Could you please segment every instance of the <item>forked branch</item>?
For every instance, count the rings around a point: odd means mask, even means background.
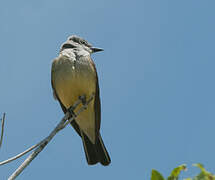
[[[0,162],[0,165],[2,165],[10,162],[20,157],[34,149],[35,149],[25,160],[15,171],[8,179],[9,180],[13,180],[28,166],[31,162],[44,148],[52,139],[58,132],[64,128],[76,118],[72,116],[71,115],[68,111],[59,123],[49,135],[43,140],[37,144],[33,146],[21,153],[7,160]],[[88,104],[93,100],[94,96],[94,94],[93,93],[83,106],[81,106],[76,113],[76,117],[77,116],[83,111],[87,108]],[[69,107],[72,109],[76,109],[78,105],[82,102],[81,99],[78,99],[73,106]]]

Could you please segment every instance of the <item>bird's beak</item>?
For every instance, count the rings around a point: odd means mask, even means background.
[[[105,51],[103,49],[94,47],[91,47],[91,49],[93,53],[101,51]]]

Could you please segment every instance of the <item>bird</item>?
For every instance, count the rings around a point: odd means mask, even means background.
[[[76,35],[73,35],[68,37],[66,41],[61,46],[59,54],[52,62],[51,75],[51,82],[53,91],[53,95],[56,100],[58,100],[61,107],[64,113],[68,112],[75,114],[75,109],[74,112],[69,111],[69,109],[77,100],[81,98],[83,104],[86,103],[86,99],[88,99],[94,93],[94,99],[88,104],[87,109],[80,113],[71,123],[71,124],[81,138],[82,140],[86,158],[88,164],[93,165],[99,163],[105,166],[109,165],[111,161],[109,154],[105,146],[100,133],[101,113],[101,107],[100,98],[98,77],[96,67],[92,59],[91,58],[91,54],[96,52],[103,51],[103,49],[94,47],[88,42],[84,39]],[[81,104],[76,108],[78,109]]]

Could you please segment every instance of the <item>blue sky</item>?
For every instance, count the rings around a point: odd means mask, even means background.
[[[102,106],[102,118],[101,133],[112,159],[111,165],[105,168],[100,165],[88,166],[85,159],[81,141],[73,129],[69,126],[58,134],[55,138],[23,172],[17,179],[87,179],[150,179],[151,169],[157,169],[166,177],[174,167],[184,163],[188,164],[188,171],[180,177],[189,177],[199,172],[195,167],[191,167],[192,163],[202,162],[209,171],[215,172],[214,158],[215,146],[214,142],[215,112],[215,85],[214,81],[215,73],[214,33],[215,29],[215,2],[211,0],[183,0],[179,1],[171,0],[116,1],[112,0],[78,1],[61,0],[61,1],[42,0],[32,1],[20,0],[18,1],[1,1],[0,10],[0,43],[1,55],[0,78],[1,87],[0,100],[0,113],[6,112],[5,135],[0,159],[4,160],[22,151],[46,137],[59,121],[63,115],[59,105],[53,98],[50,80],[50,72],[52,59],[58,55],[60,45],[66,40],[69,35],[76,34],[84,38],[96,46],[106,50],[92,56],[95,62],[99,76]],[[1,179],[6,179],[20,164],[27,156],[8,164],[0,167],[0,173]]]

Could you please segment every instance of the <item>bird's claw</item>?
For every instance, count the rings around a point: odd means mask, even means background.
[[[85,104],[86,106],[86,96],[84,95],[80,96],[79,97],[79,98],[84,106]]]
[[[79,98],[81,101],[83,105],[84,109],[87,109],[86,104],[86,96],[84,95],[80,96],[79,97]]]

